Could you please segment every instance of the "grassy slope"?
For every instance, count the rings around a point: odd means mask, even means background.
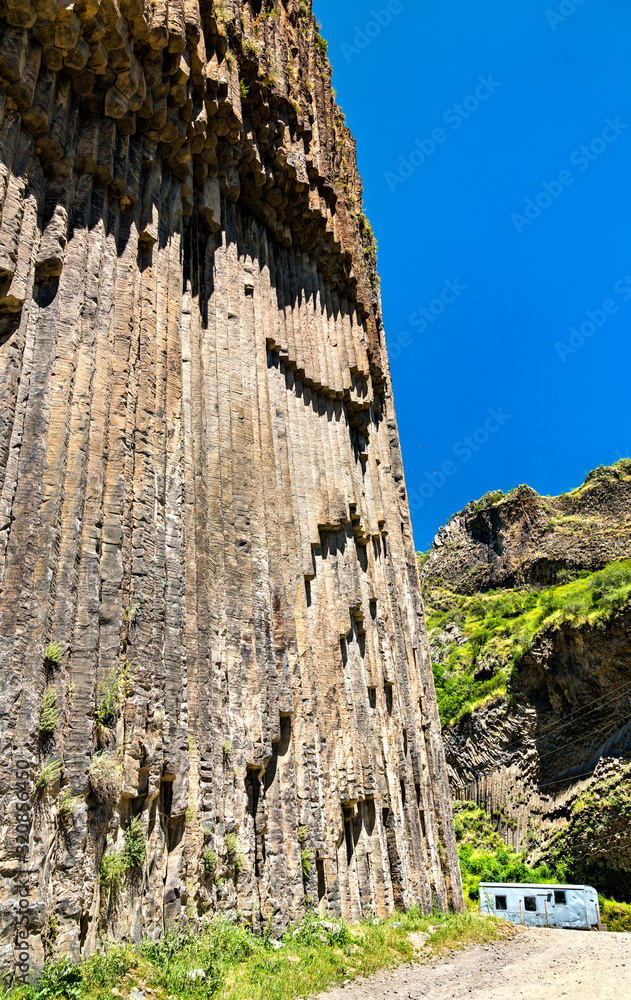
[[[427,620],[430,642],[434,648],[442,646],[438,637],[450,623],[456,623],[462,632],[462,643],[450,643],[443,648],[441,662],[433,664],[439,709],[443,725],[457,721],[476,707],[496,697],[506,697],[511,672],[543,629],[570,622],[575,626],[602,621],[631,602],[631,559],[617,563],[613,563],[596,573],[582,572],[577,579],[560,583],[543,591],[531,590],[491,591],[470,596],[463,596],[444,589],[433,589],[425,595]],[[476,681],[473,676],[479,666],[487,661],[496,664],[492,679]]]
[[[308,916],[296,932],[287,932],[280,947],[265,934],[255,938],[248,929],[217,917],[206,923],[202,932],[170,936],[156,944],[147,942],[136,948],[130,945],[111,945],[103,956],[94,956],[76,967],[63,958],[57,965],[49,963],[36,985],[12,988],[6,1000],[80,1000],[109,1000],[114,996],[127,996],[133,987],[152,989],[152,1000],[266,1000],[288,1000],[307,996],[357,976],[364,976],[418,957],[426,960],[468,945],[512,936],[514,928],[499,919],[479,918],[475,914],[422,916],[416,908],[386,920],[349,925],[337,920],[322,921],[315,915]],[[420,935],[411,942],[409,934]]]

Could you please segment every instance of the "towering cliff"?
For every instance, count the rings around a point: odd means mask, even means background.
[[[279,928],[302,914],[308,902],[350,917],[384,913],[396,905],[463,905],[448,790],[384,341],[372,233],[363,213],[353,140],[334,101],[325,44],[305,0],[150,0],[0,0],[0,645],[0,965],[9,966],[16,954],[36,969],[52,946],[75,957],[93,950],[105,935],[138,940],[215,909]]]
[[[423,569],[432,653],[452,789],[459,798],[474,800],[486,809],[509,844],[528,851],[533,864],[543,859],[564,867],[570,879],[589,882],[618,898],[631,899],[631,460],[595,470],[576,491],[557,497],[541,497],[525,486],[505,495],[496,492],[465,508],[437,536]]]

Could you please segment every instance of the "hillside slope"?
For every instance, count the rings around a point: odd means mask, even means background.
[[[594,471],[578,489],[558,498],[541,497],[524,486],[507,495],[492,494],[469,506],[440,531],[421,569],[430,644],[451,786],[457,798],[472,799],[491,815],[504,840],[516,849],[528,848],[530,863],[550,862],[578,880],[594,881],[602,892],[631,899],[631,767],[631,460]]]

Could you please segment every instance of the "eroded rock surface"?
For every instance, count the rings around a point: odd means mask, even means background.
[[[618,464],[591,472],[581,487],[557,497],[541,496],[528,486],[520,486],[505,495],[500,491],[488,494],[479,501],[471,503],[438,532],[423,568],[423,578],[427,587],[443,585],[458,593],[470,594],[498,587],[546,587],[557,582],[560,570],[573,574],[583,570],[594,571],[613,561],[629,558],[631,554],[631,471],[627,465]]]
[[[277,929],[300,917],[308,901],[350,917],[384,913],[397,904],[462,906],[458,865],[382,325],[372,234],[363,214],[353,141],[332,96],[330,70],[307,2],[84,0],[1,0],[0,5],[0,740],[0,965],[12,965],[21,898],[28,898],[27,942],[34,970],[52,947],[77,959],[106,935],[138,941],[217,908],[259,926],[270,918]]]

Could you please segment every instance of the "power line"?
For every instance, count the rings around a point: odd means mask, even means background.
[[[539,762],[552,754],[557,753],[584,740],[610,729],[610,725],[608,725],[591,733],[589,737],[580,737],[576,740],[570,742],[555,748],[545,754],[539,756]],[[631,713],[629,715],[623,718],[620,722],[624,722],[631,719]]]
[[[583,777],[589,776],[594,774],[594,770],[586,772],[582,774],[571,776],[553,781],[537,785],[538,789],[552,785],[563,783],[570,781],[575,781]]]
[[[606,698],[611,699],[603,705],[592,708],[586,713],[586,717],[596,711],[601,710],[618,699],[609,697],[610,695],[626,689],[628,693],[631,692],[631,683],[627,682],[613,691],[596,699],[596,704]],[[584,709],[578,709],[566,716],[566,721],[555,725],[535,735],[535,740],[548,735],[566,727],[571,719],[576,715],[584,711]],[[519,745],[520,741],[516,740],[502,748],[504,752],[512,747]]]

